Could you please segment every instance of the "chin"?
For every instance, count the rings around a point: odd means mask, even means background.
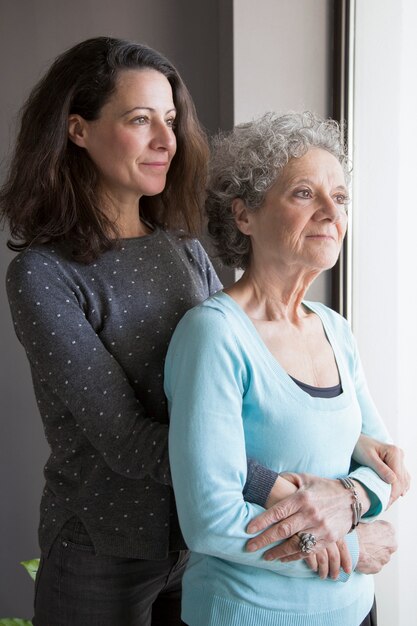
[[[145,188],[143,188],[139,191],[140,195],[147,196],[154,196],[162,193],[165,188],[165,180],[159,184],[149,185]]]
[[[315,268],[322,272],[333,268],[336,264],[338,260],[339,256],[338,254],[336,257],[328,258],[322,258],[318,259],[316,258],[315,260],[312,264]]]

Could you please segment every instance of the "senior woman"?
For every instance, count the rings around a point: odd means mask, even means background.
[[[354,339],[345,320],[322,304],[305,301],[305,292],[318,275],[335,264],[345,235],[348,170],[338,125],[307,113],[280,116],[268,114],[218,139],[213,151],[207,206],[209,231],[225,264],[245,269],[237,283],[187,313],[176,329],[166,358],[165,383],[171,412],[170,461],[180,523],[186,541],[193,553],[183,581],[183,620],[190,626],[357,626],[371,623],[370,613],[374,595],[371,570],[358,555],[359,549],[369,538],[369,525],[357,523],[364,517],[369,520],[387,504],[390,489],[368,468],[360,467],[349,474],[353,452],[360,432],[387,441],[387,434],[369,394]],[[354,568],[323,579],[300,558],[320,549],[325,545],[313,519],[286,544],[293,546],[280,561],[247,549],[247,525],[262,509],[243,500],[248,456],[277,472],[291,472],[280,477],[277,500],[304,483],[312,475],[324,478],[327,510],[330,497],[336,510],[349,510],[344,532]],[[394,547],[385,545],[387,560]],[[328,559],[337,561],[332,547]]]

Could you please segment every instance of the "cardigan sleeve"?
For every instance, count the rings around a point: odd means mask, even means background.
[[[362,433],[383,442],[391,442],[391,439],[373,400],[369,391],[358,350],[355,340],[352,335],[354,362],[354,379],[357,398],[361,409],[362,419]],[[367,490],[371,500],[371,506],[368,512],[364,516],[362,521],[372,521],[381,511],[385,509],[388,503],[391,491],[391,486],[384,481],[370,468],[364,466],[360,466],[349,473],[351,478],[356,479],[362,483]]]
[[[318,575],[308,568],[303,560],[289,563],[269,562],[264,560],[261,553],[250,553],[245,550],[245,545],[250,536],[246,531],[249,521],[263,510],[259,505],[244,500],[243,491],[247,476],[247,464],[242,416],[242,400],[247,382],[246,366],[227,322],[221,312],[207,307],[198,307],[185,315],[175,332],[168,351],[165,368],[165,387],[170,409],[169,450],[173,483],[181,528],[188,547],[193,551],[226,559],[233,562],[271,570],[286,576],[313,577]],[[357,546],[356,537],[349,537],[347,541]]]

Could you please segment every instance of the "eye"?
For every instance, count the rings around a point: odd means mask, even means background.
[[[307,188],[303,188],[295,191],[295,196],[304,199],[310,199],[312,196],[311,190]]]
[[[174,129],[176,128],[176,118],[174,117],[170,118],[169,117],[166,121],[166,124],[169,128]]]
[[[142,115],[136,117],[131,120],[132,122],[133,123],[137,125],[142,125],[146,124],[149,120],[150,119],[146,116]]]
[[[338,204],[342,205],[346,205],[349,203],[349,199],[348,196],[342,193],[338,194],[337,193],[334,197],[335,202]]]

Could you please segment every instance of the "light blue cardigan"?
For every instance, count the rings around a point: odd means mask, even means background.
[[[245,552],[245,543],[249,537],[245,530],[250,520],[263,510],[260,506],[243,501],[242,490],[246,482],[247,456],[276,471],[307,472],[331,479],[349,474],[352,451],[361,431],[384,441],[389,438],[368,392],[353,337],[345,320],[322,304],[304,303],[320,317],[335,355],[343,389],[341,396],[328,399],[310,397],[293,382],[266,347],[246,314],[232,298],[220,292],[186,314],[174,333],[166,359],[165,384],[171,415],[169,450],[172,475],[181,528],[187,544],[193,552],[183,582],[183,621],[192,626],[358,626],[370,610],[374,593],[372,577],[354,572],[350,577],[341,576],[340,581],[322,580],[301,561],[291,563],[269,562],[262,559],[262,553]],[[372,492],[378,504],[371,513],[378,513],[387,503],[391,489],[368,468],[360,467],[349,475],[358,479]],[[355,532],[347,536],[351,553],[356,564],[358,548]]]

